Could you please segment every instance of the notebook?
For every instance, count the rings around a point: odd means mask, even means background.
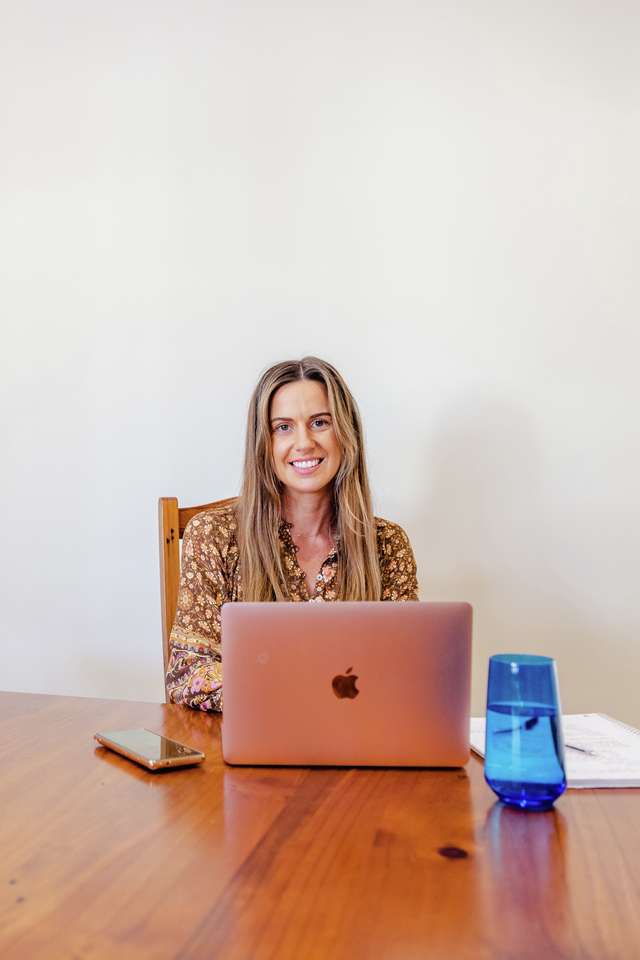
[[[222,653],[224,676],[222,743],[224,760],[230,764],[459,767],[469,759],[469,719],[472,607],[465,603],[381,602],[279,603],[228,603],[222,607]]]

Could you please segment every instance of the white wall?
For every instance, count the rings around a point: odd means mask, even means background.
[[[270,3],[138,0],[5,2],[0,30],[1,183],[0,248],[3,542],[0,687],[16,690],[158,700],[162,692],[155,498],[174,494],[187,504],[234,494],[239,483],[246,402],[259,372],[272,361],[315,353],[337,364],[350,383],[364,414],[377,512],[404,524],[417,550],[424,599],[468,599],[476,608],[474,710],[482,710],[487,658],[493,651],[520,650],[557,656],[565,710],[602,710],[639,724],[638,590],[640,455],[637,426],[640,286],[637,265],[639,222],[640,17],[637,4],[472,2]]]

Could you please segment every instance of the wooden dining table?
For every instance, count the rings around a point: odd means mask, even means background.
[[[397,769],[230,767],[221,758],[220,717],[173,705],[71,697],[0,693],[0,957],[78,960],[105,958],[246,958],[250,960],[340,960],[346,958],[413,960],[420,958],[633,960],[640,957],[640,790],[569,790],[549,813],[529,813],[501,806],[483,780],[482,762],[474,757],[461,769]],[[207,757],[201,766],[152,773],[95,743],[95,731],[145,727],[202,750]]]

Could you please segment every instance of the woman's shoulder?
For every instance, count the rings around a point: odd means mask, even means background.
[[[190,519],[185,529],[185,540],[195,545],[206,552],[213,548],[224,554],[231,546],[236,544],[237,521],[236,516],[236,504],[234,503],[213,507],[198,513]]]
[[[383,518],[378,517],[374,517],[378,544],[382,552],[387,553],[408,548],[407,547],[411,548],[409,539],[403,528],[398,524]]]
[[[378,556],[382,578],[381,600],[402,601],[409,600],[418,601],[417,569],[412,547],[407,534],[400,525],[384,519],[375,517],[377,533]]]

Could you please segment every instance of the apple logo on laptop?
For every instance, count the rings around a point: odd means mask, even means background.
[[[336,697],[341,699],[345,698],[354,699],[360,692],[355,685],[358,678],[358,676],[351,673],[353,668],[349,667],[345,675],[338,675],[333,678],[332,683],[332,687]]]

